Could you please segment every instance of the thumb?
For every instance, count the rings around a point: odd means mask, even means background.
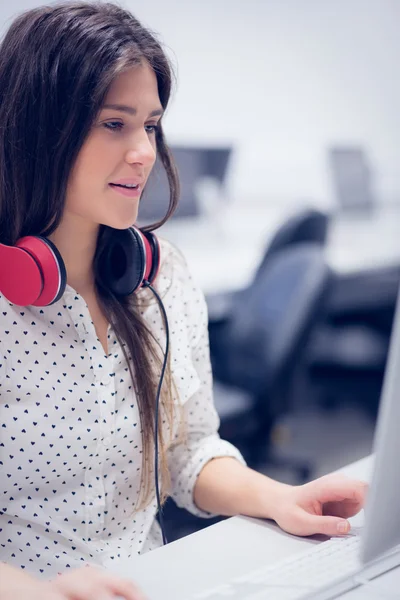
[[[349,521],[340,517],[312,515],[304,512],[302,520],[302,529],[305,531],[299,535],[306,535],[323,534],[329,536],[345,535],[350,531],[351,527]]]

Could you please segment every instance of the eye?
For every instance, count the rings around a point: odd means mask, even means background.
[[[106,122],[108,123],[104,123],[104,127],[109,130],[114,131],[119,131],[123,128],[124,124],[120,122]],[[115,126],[117,127],[114,127]]]
[[[152,124],[154,125],[149,125],[145,126],[146,131],[150,134],[154,134],[158,131],[159,127],[158,124]]]

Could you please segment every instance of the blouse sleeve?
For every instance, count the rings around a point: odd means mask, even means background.
[[[183,415],[185,431],[184,441],[171,447],[168,452],[171,477],[171,495],[177,505],[198,516],[208,518],[216,515],[199,509],[194,503],[193,494],[197,479],[204,466],[211,460],[218,457],[233,457],[242,463],[246,464],[240,452],[230,443],[221,439],[218,433],[220,421],[213,402],[212,377],[209,349],[207,305],[203,293],[193,281],[185,262],[185,305],[191,307],[187,314],[188,336],[191,360],[174,371],[174,376],[179,387],[184,390]]]

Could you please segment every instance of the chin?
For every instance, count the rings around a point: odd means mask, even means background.
[[[114,218],[112,219],[108,219],[103,221],[102,224],[114,229],[124,230],[134,226],[137,219],[137,212],[136,214],[130,217],[131,218],[121,219]]]

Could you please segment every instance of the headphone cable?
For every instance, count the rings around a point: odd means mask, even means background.
[[[155,481],[155,486],[157,503],[159,519],[162,535],[163,544],[166,545],[168,543],[166,535],[160,499],[159,484],[159,475],[158,477],[159,468],[158,453],[159,455],[158,441],[159,419],[159,406],[160,394],[165,372],[169,350],[169,329],[167,315],[162,300],[149,281],[144,281],[143,286],[147,287],[152,291],[158,302],[162,315],[166,332],[166,344],[164,358],[160,377],[156,395],[155,410],[154,442],[155,454],[154,459]]]

